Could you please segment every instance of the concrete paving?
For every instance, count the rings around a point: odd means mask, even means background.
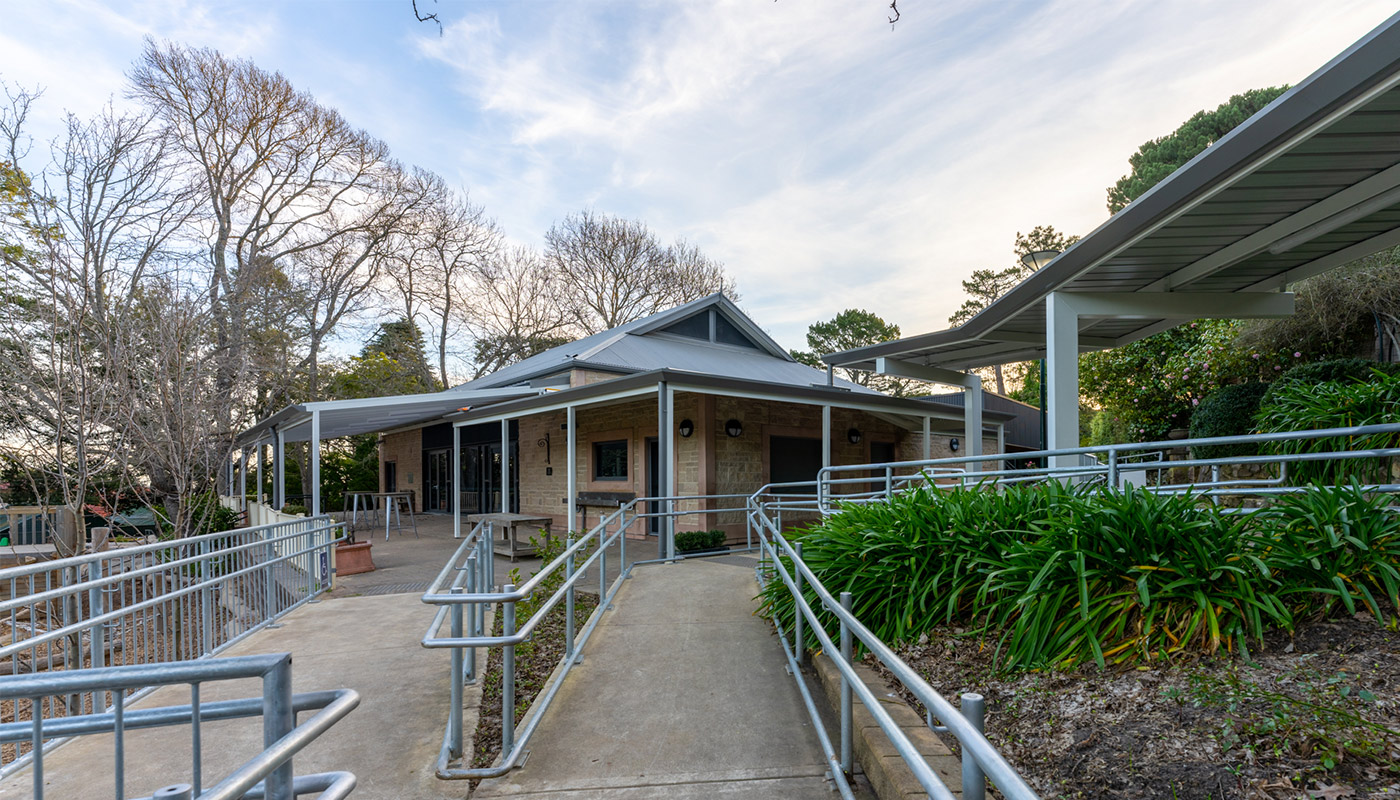
[[[343,770],[355,772],[359,782],[354,797],[441,800],[466,796],[466,784],[438,781],[433,771],[447,717],[448,674],[446,653],[424,649],[418,643],[433,615],[415,593],[332,599],[304,606],[284,618],[281,627],[260,632],[227,651],[226,655],[293,652],[293,689],[298,692],[347,687],[358,690],[362,704],[294,759],[296,774]],[[52,800],[94,800],[113,797],[113,737],[89,735],[59,747],[45,759],[46,797]],[[126,789],[128,797],[148,796],[162,786],[190,780],[191,750],[188,727],[127,732]],[[261,751],[261,718],[208,723],[204,727],[204,772],[206,788]],[[202,690],[202,700],[260,697],[260,680],[210,684]],[[151,707],[189,703],[188,687],[167,687],[154,693],[135,707]],[[30,797],[33,777],[28,768],[0,783],[0,798]],[[476,725],[473,711],[468,730]]]
[[[730,556],[675,564],[640,566],[623,586],[585,650],[585,661],[573,670],[530,743],[526,764],[508,775],[480,784],[473,798],[640,800],[644,798],[782,798],[828,800],[834,796],[815,734],[770,625],[754,615],[756,587],[752,557]]]

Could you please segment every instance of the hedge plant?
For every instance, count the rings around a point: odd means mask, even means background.
[[[1262,398],[1271,385],[1259,382],[1248,382],[1221,387],[1201,402],[1192,415],[1190,423],[1190,435],[1191,439],[1242,435],[1254,432],[1255,418]],[[1193,455],[1198,458],[1219,458],[1255,455],[1258,451],[1257,445],[1251,444],[1197,446],[1193,448]]]
[[[1299,617],[1364,607],[1382,617],[1378,597],[1397,603],[1400,518],[1356,487],[1317,486],[1253,514],[1225,514],[1187,495],[1158,495],[1142,489],[1077,490],[1053,482],[994,491],[917,489],[881,504],[854,505],[793,536],[804,546],[804,560],[833,595],[851,591],[854,613],[885,642],[909,641],[939,626],[956,626],[994,646],[997,664],[1006,669],[1069,667],[1088,661],[1106,666],[1250,649],[1271,629],[1291,630]],[[764,610],[790,629],[794,605],[780,581],[765,584]]]
[[[1300,380],[1281,382],[1267,395],[1257,414],[1257,429],[1262,433],[1362,426],[1400,421],[1400,372],[1388,369],[1372,369],[1364,379],[1350,379],[1313,383]],[[1345,483],[1356,480],[1366,483],[1388,483],[1391,464],[1389,457],[1307,462],[1295,462],[1288,466],[1290,482],[1300,484],[1312,482]],[[1265,443],[1261,449],[1271,455],[1290,455],[1348,450],[1394,448],[1400,441],[1399,435],[1388,433],[1359,436],[1294,439]]]

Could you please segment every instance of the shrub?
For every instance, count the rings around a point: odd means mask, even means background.
[[[301,516],[308,516],[308,509],[306,506],[299,504],[286,504],[281,508],[281,513],[290,515]]]
[[[1242,435],[1253,433],[1255,416],[1259,408],[1261,399],[1269,388],[1269,384],[1250,382],[1221,387],[1201,402],[1191,417],[1190,426],[1190,438],[1202,438]],[[1254,455],[1259,451],[1257,445],[1249,444],[1197,446],[1193,448],[1193,456],[1197,458],[1221,458]]]
[[[709,530],[705,531],[694,531],[676,532],[675,537],[675,545],[677,552],[699,552],[717,549],[722,546],[726,537],[724,532],[720,530]]]
[[[883,641],[909,641],[939,625],[955,624],[995,645],[995,662],[1005,668],[1068,667],[1090,659],[1103,666],[1248,648],[1272,628],[1291,630],[1297,616],[1364,606],[1379,616],[1374,597],[1396,598],[1400,520],[1355,487],[1319,487],[1256,514],[1224,514],[1188,495],[1158,495],[1142,489],[1077,490],[1052,482],[993,491],[917,489],[881,504],[855,505],[794,536],[803,543],[805,562],[832,593],[852,592],[854,614]],[[763,590],[764,610],[790,627],[794,606],[782,581],[770,581]]]
[[[1301,364],[1287,370],[1272,384],[1262,400],[1261,405],[1272,403],[1276,392],[1295,385],[1312,386],[1317,384],[1338,382],[1347,383],[1366,381],[1370,379],[1374,371],[1378,369],[1388,374],[1400,374],[1400,364],[1381,363],[1361,358],[1344,358]]]
[[[1257,418],[1258,430],[1265,433],[1347,427],[1393,422],[1400,418],[1400,371],[1374,369],[1366,380],[1331,381],[1317,384],[1294,380],[1275,387],[1259,410]],[[1344,459],[1289,464],[1290,481],[1299,485],[1312,482],[1343,484],[1356,480],[1367,482],[1388,482],[1390,458]],[[1261,449],[1268,454],[1286,455],[1395,447],[1400,437],[1394,434],[1372,434],[1365,436],[1331,437],[1306,440],[1289,440],[1265,443]]]
[[[1281,583],[1280,595],[1297,614],[1330,614],[1340,606],[1353,615],[1362,606],[1380,621],[1385,616],[1376,600],[1387,599],[1392,608],[1400,608],[1400,515],[1388,511],[1389,497],[1368,497],[1359,486],[1341,487],[1314,485],[1307,491],[1289,495],[1270,508],[1256,515],[1259,525],[1252,538],[1256,549],[1266,554],[1264,558],[1273,576]]]

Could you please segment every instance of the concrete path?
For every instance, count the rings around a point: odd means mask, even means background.
[[[636,568],[585,650],[585,661],[572,671],[529,746],[530,754],[524,766],[501,778],[481,783],[472,798],[506,798],[638,800],[645,798],[779,798],[829,800],[837,795],[824,778],[824,759],[777,640],[767,623],[754,615],[756,587],[752,557],[734,556]]]
[[[434,611],[421,603],[417,593],[330,599],[304,606],[283,619],[281,627],[260,632],[227,651],[226,655],[293,652],[293,689],[298,692],[346,687],[358,690],[362,704],[293,760],[296,774],[347,769],[358,776],[355,798],[401,798],[405,800],[440,800],[466,796],[466,784],[438,781],[433,772],[447,716],[448,668],[446,653],[424,649],[418,644]],[[113,744],[111,736],[89,736],[67,743],[45,758],[46,797],[52,800],[94,800],[113,797]],[[127,732],[127,797],[148,796],[163,785],[190,780],[191,750],[188,727]],[[261,751],[261,718],[204,724],[204,771],[207,788]],[[207,685],[201,697],[210,700],[261,696],[260,681],[239,681]],[[33,775],[26,768],[0,784],[0,798],[30,798]],[[156,691],[136,707],[152,707],[190,702],[187,687],[170,687]]]

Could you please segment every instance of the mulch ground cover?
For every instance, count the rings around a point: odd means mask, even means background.
[[[552,672],[563,658],[566,626],[565,609],[562,603],[549,612],[536,628],[531,640],[516,647],[515,723],[517,727]],[[472,755],[471,768],[489,767],[501,756],[503,652],[501,648],[490,648],[484,674],[483,694],[477,725],[470,748]],[[575,620],[577,634],[598,604],[598,595],[575,592]],[[502,617],[498,612],[495,616],[494,635],[501,635]],[[470,783],[473,790],[478,782],[474,781]]]
[[[1277,632],[1250,659],[1222,656],[1158,667],[1100,670],[1092,665],[1068,671],[998,673],[994,668],[995,643],[964,635],[956,628],[903,647],[898,654],[952,702],[967,690],[982,693],[988,700],[987,736],[1044,798],[1175,800],[1194,798],[1261,800],[1400,797],[1400,634],[1364,614],[1300,625],[1295,636]],[[922,716],[924,709],[906,693],[906,699]]]

